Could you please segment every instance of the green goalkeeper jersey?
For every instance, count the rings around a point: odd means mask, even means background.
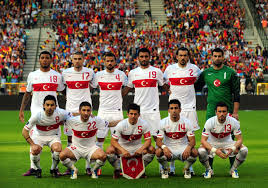
[[[216,70],[212,67],[205,70],[201,73],[200,77],[200,81],[205,83],[206,84],[208,88],[207,107],[207,119],[215,115],[215,108],[217,103],[221,101],[226,103],[228,106],[229,112],[232,113],[233,111],[233,102],[239,102],[240,98],[240,82],[236,72],[232,69],[224,65],[222,69],[218,70]]]

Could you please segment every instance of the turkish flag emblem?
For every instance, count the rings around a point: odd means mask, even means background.
[[[213,82],[214,86],[219,87],[221,85],[221,81],[217,79]]]
[[[140,178],[140,177],[145,171],[144,160],[143,162],[142,156],[134,156],[136,157],[128,158],[122,157],[120,158],[121,162],[121,167],[123,172],[123,176],[128,179],[136,179]]]

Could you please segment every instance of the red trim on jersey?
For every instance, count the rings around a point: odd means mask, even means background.
[[[145,79],[141,80],[134,80],[132,83],[134,84],[135,88],[148,87],[156,87],[157,85],[157,80],[155,79]]]
[[[89,87],[89,81],[66,81],[67,87],[70,89],[88,89]]]
[[[148,132],[144,134],[144,138],[147,139],[147,138],[151,138],[151,135],[149,130]]]
[[[121,82],[100,82],[98,83],[102,91],[103,90],[120,90],[122,86],[123,83]]]
[[[36,124],[36,128],[39,130],[44,131],[48,131],[56,129],[60,128],[58,127],[63,124],[63,122],[59,122],[59,123],[47,126],[43,126]]]
[[[121,137],[124,138],[124,139],[129,141],[136,140],[140,139],[142,136],[142,134],[137,134],[129,135],[125,135],[121,134]]]
[[[212,135],[217,138],[223,138],[231,134],[231,132],[229,132],[223,133],[225,132],[219,133],[215,133],[211,132]]]
[[[96,129],[89,131],[77,131],[73,129],[72,128],[74,135],[75,136],[79,138],[89,138],[95,136],[98,129]]]
[[[181,85],[193,85],[195,82],[197,78],[195,77],[185,77],[181,78],[169,78],[169,80],[172,86],[173,85],[178,85],[176,86]]]
[[[52,83],[37,83],[39,84],[35,84],[31,85],[33,86],[33,91],[57,91],[58,84]]]
[[[170,138],[174,139],[178,139],[183,138],[186,134],[186,132],[165,132],[165,135]]]

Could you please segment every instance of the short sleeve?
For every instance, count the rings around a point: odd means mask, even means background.
[[[133,88],[134,87],[133,82],[133,71],[130,71],[128,77],[128,82],[127,87]]]
[[[109,122],[104,120],[101,118],[97,116],[96,117],[98,131],[104,131],[108,128],[109,124]]]
[[[168,84],[169,82],[168,77],[168,73],[169,67],[167,67],[167,69],[165,71],[163,75],[163,79],[164,83]]]
[[[187,128],[187,133],[186,133],[188,137],[195,136],[193,126],[194,125],[190,122],[192,121],[188,121],[186,122]]]
[[[31,129],[36,125],[38,121],[38,117],[39,113],[34,114],[36,115],[31,116],[29,120],[24,127],[25,129],[29,131]]]
[[[158,84],[159,86],[163,86],[164,85],[163,74],[161,70],[159,68],[158,70]]]
[[[32,92],[33,91],[32,82],[32,76],[31,72],[28,76],[27,80],[27,84],[26,91],[28,92]]]
[[[96,75],[92,69],[90,69],[91,71],[92,76],[90,82],[91,80],[91,85],[93,88],[97,88],[97,84]]]
[[[122,78],[123,82],[123,86],[127,86],[128,82],[128,79],[124,72],[122,72],[122,74],[123,80]]]
[[[123,121],[122,121],[118,123],[114,130],[112,134],[112,137],[118,140],[121,136],[121,128],[123,125]]]
[[[144,122],[144,127],[143,131],[144,139],[146,140],[151,138],[150,128],[149,124],[145,121]]]
[[[95,74],[93,79],[92,82],[92,86],[93,88],[97,88],[98,84],[98,80],[99,74],[100,73]]]
[[[63,84],[67,85],[66,84],[66,72],[64,70],[62,73],[62,80]]]
[[[240,126],[240,122],[234,119],[234,127],[233,134],[236,135],[240,135],[241,133]]]
[[[206,123],[205,123],[203,131],[202,130],[202,135],[208,137],[210,134],[210,127],[209,129],[210,125],[209,127],[210,122],[209,124],[210,121],[206,121]]]
[[[165,128],[164,130],[165,124],[165,120],[161,120],[160,123],[160,127],[157,134],[157,137],[162,138],[164,137]]]
[[[57,91],[63,91],[65,87],[63,81],[63,77],[60,75],[58,76],[59,80]]]

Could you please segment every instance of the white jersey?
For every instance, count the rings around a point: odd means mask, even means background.
[[[57,108],[51,116],[47,116],[44,110],[38,112],[31,116],[31,117],[27,123],[24,127],[25,129],[29,131],[31,129],[35,126],[36,128],[35,135],[44,136],[61,135],[59,135],[60,129],[60,125],[63,125],[64,121],[71,117],[71,113],[59,108]]]
[[[132,88],[134,87],[135,88],[135,92],[134,103],[139,104],[141,109],[141,113],[144,113],[159,112],[159,100],[158,85],[163,87],[163,74],[161,70],[152,66],[147,67],[149,68],[143,69],[140,67],[131,70],[128,76],[128,87]]]
[[[204,136],[208,137],[208,142],[213,143],[225,143],[227,144],[233,142],[232,138],[231,137],[231,133],[232,131],[234,135],[240,135],[241,133],[240,128],[240,124],[235,118],[228,116],[226,117],[226,121],[223,123],[222,124],[218,122],[218,120],[217,116],[213,116],[215,117],[212,117],[206,121],[202,134]]]
[[[157,137],[162,138],[163,138],[165,145],[167,145],[167,147],[174,149],[179,148],[177,147],[188,145],[189,142],[187,137],[195,136],[192,124],[191,123],[187,118],[181,116],[179,120],[180,121],[175,122],[171,121],[170,117],[167,117],[161,120],[160,124],[160,128]]]
[[[62,91],[64,90],[64,86],[62,80],[62,76],[57,72],[53,70],[51,70],[47,72],[43,72],[39,69],[29,74],[27,80],[27,86],[26,91],[28,92],[32,92],[31,109],[31,114],[38,112],[43,110],[43,106],[44,98],[48,95],[56,96],[55,97],[57,100],[57,91]]]
[[[115,68],[114,72],[110,73],[105,70],[101,71],[97,73],[94,79],[94,85],[97,86],[99,85],[100,89],[100,100],[99,98],[100,103],[99,107],[99,111],[106,112],[115,112],[122,111],[122,101],[123,103],[121,90],[122,86],[126,86],[127,84],[127,78],[124,72],[121,71]]]
[[[124,148],[129,151],[129,152],[137,149],[141,147],[142,145],[141,140],[142,142],[142,135],[144,135],[144,139],[151,139],[150,128],[147,122],[139,118],[137,124],[134,125],[130,124],[128,118],[127,118],[118,123],[112,135],[113,138],[117,139],[119,144]]]
[[[198,78],[201,73],[200,69],[195,65],[188,62],[186,66],[186,67],[183,68],[179,67],[178,63],[168,66],[164,73],[164,79],[167,84],[170,84],[170,89],[171,93],[168,100],[177,99],[181,102],[181,107],[183,111],[189,111],[196,110],[196,99],[194,85],[195,82]]]
[[[96,135],[97,131],[105,131],[109,124],[109,122],[105,121],[97,116],[91,116],[86,123],[81,120],[81,116],[74,116],[66,121],[66,125],[69,130],[72,130],[72,145],[75,146],[79,148],[83,148],[85,149],[90,148],[96,145]]]
[[[86,101],[90,103],[92,105],[91,95],[90,90],[90,84],[91,84],[94,77],[94,71],[91,69],[84,67],[83,67],[81,71],[78,72],[74,70],[74,67],[72,67],[67,69],[62,72],[64,82],[67,86],[66,93],[67,99],[66,106],[66,110],[67,110],[71,112],[78,113],[79,111],[79,106],[82,102]]]

